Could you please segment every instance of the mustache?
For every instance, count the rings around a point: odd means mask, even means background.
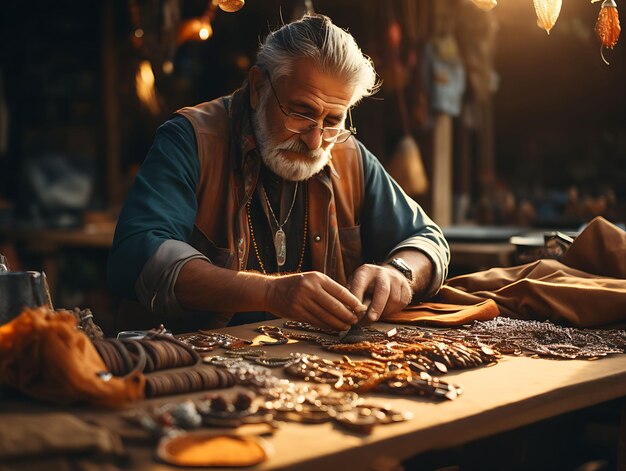
[[[281,150],[285,150],[301,154],[311,159],[318,159],[324,155],[326,151],[323,149],[317,149],[311,150],[300,140],[298,136],[294,136],[286,141],[281,142],[275,145],[274,150],[276,151]]]

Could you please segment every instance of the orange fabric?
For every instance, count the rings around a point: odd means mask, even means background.
[[[402,311],[384,316],[381,320],[392,323],[415,324],[425,324],[449,326],[461,325],[469,323],[475,320],[479,320],[484,321],[492,319],[499,315],[499,310],[497,304],[492,300],[487,300],[471,305],[450,304],[430,302],[421,303],[417,305],[408,307]]]
[[[85,401],[95,405],[113,406],[144,398],[145,377],[140,373],[123,378],[112,377],[108,382],[100,378],[97,373],[107,371],[106,367],[88,337],[76,329],[76,320],[70,313],[56,312],[43,308],[25,310],[10,322],[0,327],[0,381],[28,395],[44,401],[64,404]]]
[[[502,315],[515,318],[544,320],[584,327],[593,327],[626,321],[626,232],[602,218],[595,218],[576,239],[561,261],[545,259],[514,267],[492,269],[460,276],[450,279],[435,298],[437,302],[464,304],[475,304],[490,298],[496,302]]]

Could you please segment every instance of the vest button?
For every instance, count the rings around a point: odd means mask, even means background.
[[[322,239],[320,234],[315,234],[313,238],[315,242],[320,242],[321,240]]]

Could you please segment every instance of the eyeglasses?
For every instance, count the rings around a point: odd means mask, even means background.
[[[356,135],[356,128],[353,126],[351,112],[348,108],[348,115],[350,125],[348,129],[336,127],[320,127],[316,120],[295,112],[288,112],[280,102],[272,83],[269,73],[266,72],[267,77],[272,91],[282,113],[285,115],[284,126],[288,131],[298,134],[305,134],[315,129],[321,130],[321,134],[322,140],[328,143],[343,143],[352,135]]]

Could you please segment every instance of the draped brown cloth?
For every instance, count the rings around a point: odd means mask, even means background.
[[[136,400],[144,398],[145,378],[139,371],[122,378],[101,376],[108,370],[90,340],[84,333],[77,330],[75,317],[68,312],[54,312],[44,308],[36,309],[26,309],[18,316],[5,325],[0,326],[0,382],[39,400],[61,404],[69,404],[77,402],[85,402],[95,405],[112,407]]]
[[[433,301],[437,302],[466,305],[477,304],[489,299],[493,300],[498,306],[502,315],[519,319],[549,320],[555,323],[584,327],[595,327],[626,322],[626,232],[601,217],[592,220],[570,247],[560,260],[543,259],[524,265],[506,268],[497,268],[450,278]]]

